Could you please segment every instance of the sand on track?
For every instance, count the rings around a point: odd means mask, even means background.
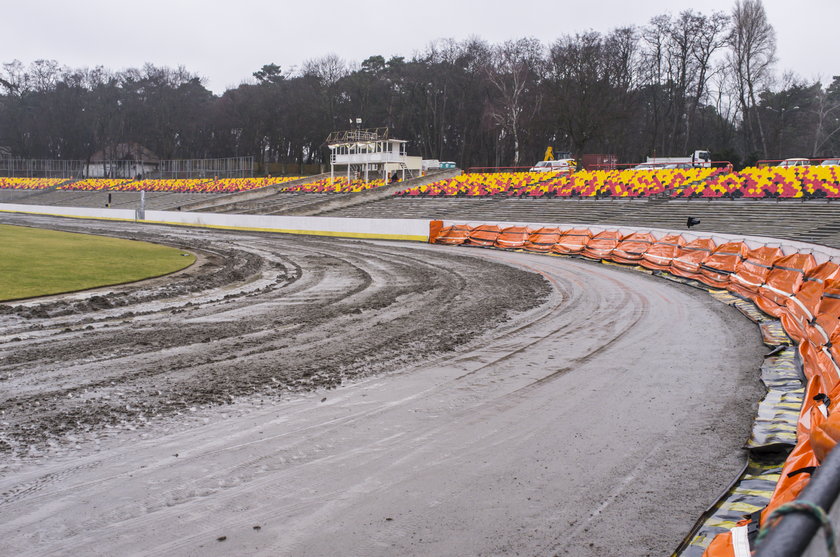
[[[8,307],[0,315],[0,377],[4,442],[0,483],[0,538],[12,555],[196,555],[500,555],[660,555],[670,553],[705,509],[737,474],[745,456],[742,450],[761,391],[757,378],[762,350],[757,330],[738,313],[701,292],[630,271],[573,260],[493,251],[378,242],[346,241],[4,216],[6,220],[76,230],[105,231],[175,244],[205,254],[204,264],[166,282],[99,295],[93,293]]]

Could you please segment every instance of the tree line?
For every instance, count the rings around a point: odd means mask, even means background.
[[[373,55],[356,65],[333,55],[311,60],[286,71],[271,62],[253,73],[253,80],[217,95],[208,90],[200,77],[186,69],[153,66],[114,71],[103,67],[70,69],[52,60],[39,60],[27,66],[17,61],[4,63],[0,72],[0,146],[17,158],[82,159],[118,143],[137,142],[165,159],[255,156],[262,163],[314,164],[328,160],[323,142],[330,131],[350,128],[358,117],[369,127],[390,127],[392,137],[409,140],[409,153],[458,163],[460,167],[529,165],[542,158],[547,146],[579,156],[585,153],[609,153],[631,162],[650,156],[683,156],[697,149],[710,149],[717,160],[729,160],[740,166],[762,159],[840,155],[840,75],[827,82],[810,82],[790,72],[777,74],[775,34],[760,0],[737,0],[730,13],[687,11],[656,16],[644,25],[563,35],[548,45],[529,37],[493,45],[478,38],[436,41],[410,58]]]

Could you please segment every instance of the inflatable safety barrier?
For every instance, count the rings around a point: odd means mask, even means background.
[[[812,253],[794,253],[780,258],[773,263],[770,271],[758,289],[758,295],[755,300],[756,304],[766,313],[779,317],[783,311],[786,303],[794,294],[800,290],[807,274],[816,266],[816,261]]]
[[[592,237],[591,231],[587,229],[571,229],[564,233],[554,246],[552,247],[551,251],[556,254],[567,255],[581,253],[589,241]]]
[[[438,235],[433,241],[436,243],[448,245],[460,245],[467,241],[468,238],[472,229],[469,225],[463,224],[459,224],[457,225],[451,225],[442,229]]]
[[[640,264],[648,269],[664,271],[668,271],[671,267],[671,263],[680,252],[682,247],[686,245],[686,241],[681,234],[669,234],[658,240],[655,240],[642,255]]]
[[[496,225],[483,225],[473,228],[465,243],[469,245],[488,247],[493,246],[501,233],[500,227]]]
[[[616,230],[606,230],[595,235],[587,242],[581,253],[585,258],[596,260],[609,259],[615,248],[617,248],[622,239],[622,234]]]
[[[654,237],[651,233],[641,232],[635,232],[625,237],[617,247],[613,251],[612,256],[612,260],[619,263],[628,264],[635,264],[641,262],[644,254],[652,245],[655,241]]]
[[[761,286],[765,284],[768,277],[773,268],[773,263],[783,257],[782,251],[779,247],[769,246],[762,246],[748,252],[747,256],[736,267],[735,271],[731,276],[731,282],[730,289],[752,299],[753,299]]]
[[[514,249],[523,247],[528,240],[532,231],[530,228],[521,226],[514,226],[503,229],[496,239],[495,246],[502,249]]]
[[[700,274],[697,278],[711,287],[725,289],[729,285],[731,276],[735,271],[739,264],[745,259],[748,249],[746,245],[742,242],[729,242],[717,247],[700,265]]]
[[[546,253],[550,252],[552,247],[558,242],[563,233],[560,228],[554,227],[542,227],[531,234],[523,246],[525,250],[540,253]]]
[[[633,231],[612,229],[534,225],[501,226],[489,223],[466,229],[464,224],[452,224],[444,228],[436,243],[488,246],[551,255],[574,256],[609,264],[623,264],[679,282],[707,289],[713,297],[736,308],[759,326],[763,342],[772,349],[761,368],[761,379],[768,391],[760,403],[748,445],[751,454],[746,470],[728,491],[701,519],[676,553],[687,557],[749,556],[755,546],[757,534],[775,508],[795,500],[825,458],[840,440],[840,412],[833,412],[840,395],[840,267],[823,254],[818,258],[809,246],[717,236],[711,237],[662,231]]]
[[[674,258],[668,271],[674,275],[690,279],[699,280],[701,276],[701,266],[711,254],[716,247],[714,240],[707,238],[698,238],[688,243],[682,247]]]

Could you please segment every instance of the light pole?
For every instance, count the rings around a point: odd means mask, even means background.
[[[800,106],[797,105],[790,108],[789,110],[784,107],[777,110],[771,107],[766,107],[766,109],[776,113],[779,115],[778,151],[778,155],[777,156],[780,161],[782,158],[782,153],[783,137],[785,121],[785,114],[788,113],[793,112],[800,109]]]

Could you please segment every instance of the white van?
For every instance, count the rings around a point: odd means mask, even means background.
[[[572,159],[562,159],[560,160],[542,161],[538,162],[535,166],[530,169],[530,172],[561,172],[570,173],[575,170],[575,161]]]

